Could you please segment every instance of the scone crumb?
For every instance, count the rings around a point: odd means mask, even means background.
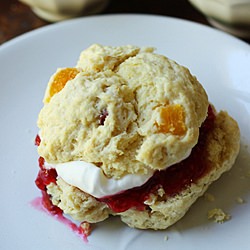
[[[215,208],[213,209],[208,211],[208,219],[212,220],[217,223],[224,223],[226,221],[230,220],[231,216],[223,211],[223,210],[219,208]]]
[[[242,204],[246,202],[243,198],[239,197],[237,197],[236,200],[238,204]]]
[[[213,195],[209,193],[205,193],[204,196],[205,200],[210,202],[214,202],[215,200],[215,199],[214,195]]]
[[[90,235],[92,230],[91,225],[90,223],[86,222],[82,222],[80,225],[81,228],[83,232],[86,236],[89,236]]]
[[[167,241],[169,239],[168,235],[165,235],[164,240],[165,241]]]
[[[158,195],[161,197],[163,197],[165,194],[165,190],[163,188],[159,188],[157,191]]]

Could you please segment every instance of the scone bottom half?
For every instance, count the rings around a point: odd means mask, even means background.
[[[214,107],[209,103],[205,90],[188,69],[161,55],[155,54],[152,48],[140,48],[132,45],[116,47],[94,44],[82,52],[76,66],[71,68],[60,68],[50,79],[45,93],[44,104],[38,119],[39,135],[35,138],[38,148],[40,169],[36,181],[37,187],[42,190],[45,207],[52,213],[64,213],[81,222],[96,223],[105,220],[111,215],[120,217],[128,226],[143,229],[165,229],[181,219],[198,197],[202,196],[210,184],[232,167],[239,152],[240,132],[236,121],[223,111],[217,113]],[[58,175],[56,168],[57,164],[80,161],[90,163],[98,167],[105,178],[119,181],[127,176],[140,175],[147,175],[151,176],[141,185],[100,197],[94,195]]]

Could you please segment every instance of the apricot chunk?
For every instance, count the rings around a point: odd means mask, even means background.
[[[185,123],[185,114],[183,108],[180,104],[172,104],[170,105],[164,106],[159,108],[160,121],[156,123],[157,128],[159,133],[170,133],[174,135],[180,135],[178,136],[184,135],[187,129]]]
[[[66,68],[61,70],[55,75],[55,76],[50,86],[49,92],[49,96],[46,100],[48,103],[52,97],[57,93],[61,91],[67,83],[68,81],[74,79],[79,72],[79,70],[75,68]]]

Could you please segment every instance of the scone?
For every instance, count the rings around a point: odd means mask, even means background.
[[[184,67],[162,55],[156,54],[152,48],[141,48],[134,46],[111,47],[94,44],[82,52],[76,66],[72,68],[60,68],[50,79],[45,94],[43,107],[38,118],[39,135],[36,140],[38,147],[40,170],[35,184],[42,190],[49,207],[59,208],[66,214],[77,220],[92,223],[103,221],[111,215],[120,216],[122,221],[132,227],[144,229],[165,229],[180,219],[199,196],[203,194],[211,183],[232,167],[239,151],[240,132],[237,123],[224,111],[217,113],[215,109],[209,102],[205,90],[195,77]]]

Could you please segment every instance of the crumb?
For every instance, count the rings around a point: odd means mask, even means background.
[[[159,196],[162,197],[164,196],[165,192],[163,188],[159,188],[158,191],[157,191]]]
[[[209,211],[208,212],[208,219],[213,219],[214,222],[218,223],[222,223],[226,221],[230,220],[231,216],[230,215],[225,213],[222,209],[218,208],[215,208]]]
[[[236,200],[237,202],[237,203],[241,204],[245,203],[245,200],[243,198],[239,197],[238,196]]]
[[[91,225],[90,223],[86,222],[82,222],[80,226],[81,226],[83,233],[87,236],[89,236],[90,235],[92,230]]]
[[[167,241],[169,239],[168,235],[165,235],[164,240],[165,241]]]
[[[215,201],[215,199],[214,195],[213,195],[209,193],[205,193],[204,197],[206,201],[213,202]]]

